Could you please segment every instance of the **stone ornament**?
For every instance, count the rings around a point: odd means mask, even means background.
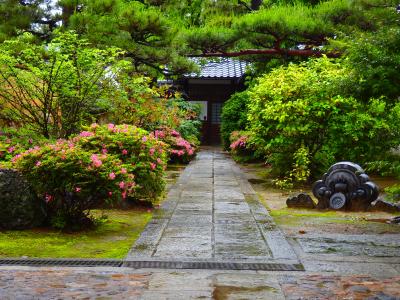
[[[359,165],[351,162],[339,162],[331,166],[327,172],[323,175],[322,179],[315,182],[312,190],[314,195],[318,200],[317,208],[322,209],[330,208],[337,210],[341,209],[354,210],[366,210],[370,207],[371,203],[377,199],[379,194],[379,190],[377,185],[371,181],[369,177]]]

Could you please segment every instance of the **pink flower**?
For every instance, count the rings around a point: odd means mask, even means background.
[[[45,202],[47,203],[51,202],[54,198],[53,196],[46,193],[45,196]]]
[[[165,137],[165,133],[163,131],[157,130],[154,132],[154,135],[156,139],[161,138],[161,139]]]
[[[108,193],[109,198],[110,197],[111,197],[113,193],[110,191]]]
[[[39,161],[38,160],[35,164],[35,166],[39,167],[42,163]]]
[[[155,151],[154,147],[153,149],[152,147],[149,151],[150,155],[153,156]]]
[[[126,199],[127,193],[128,192],[124,191],[121,193],[123,199]]]
[[[109,130],[114,130],[115,126],[115,125],[111,123],[110,122],[107,126]]]
[[[119,184],[120,189],[124,189],[125,187],[125,182],[121,181]]]
[[[145,136],[143,136],[142,139],[143,142],[146,142],[147,141],[147,137]]]
[[[15,160],[17,160],[21,157],[23,156],[21,154],[17,154],[19,155],[14,156],[11,161],[14,163],[17,161]]]
[[[157,158],[157,163],[160,164],[162,163],[162,160],[159,158]]]
[[[127,172],[126,168],[121,168],[121,172],[122,174],[126,174]]]
[[[113,172],[109,174],[109,179],[114,180],[116,177],[115,173]]]
[[[92,154],[94,155],[91,155],[92,164],[96,167],[100,167],[102,164],[102,162],[96,154]]]
[[[150,163],[150,166],[153,171],[156,167],[156,164],[154,163]]]
[[[81,132],[79,136],[82,137],[89,137],[95,135],[91,132],[87,131],[82,131],[84,132]]]
[[[77,193],[81,192],[81,188],[80,187],[76,187],[75,190]]]
[[[103,154],[107,154],[107,152],[108,152],[106,148],[103,148],[102,151]]]
[[[180,135],[180,133],[174,130],[172,130],[171,133],[171,135],[175,137],[179,137]]]
[[[8,148],[8,153],[10,153],[14,152],[15,148],[14,146]]]
[[[29,144],[32,144],[34,142],[32,141],[34,140],[30,139],[28,140]]]
[[[125,149],[123,149],[122,152],[123,155],[127,155],[128,153],[129,152]]]

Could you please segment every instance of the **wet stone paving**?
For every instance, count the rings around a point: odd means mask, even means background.
[[[285,236],[262,205],[244,173],[232,160],[217,149],[205,149],[199,153],[195,161],[188,165],[176,183],[170,190],[166,200],[130,251],[122,267],[46,267],[0,266],[0,299],[198,299],[372,299],[393,300],[400,299],[400,233],[380,234],[353,234],[329,233],[317,229],[313,232],[287,232]],[[129,261],[136,262],[226,262],[302,265],[305,271],[218,270],[214,269],[137,269],[129,267]]]
[[[221,153],[214,151],[204,151],[199,153],[195,161],[186,168],[177,183],[175,188],[170,191],[162,208],[153,219],[136,243],[127,257],[128,260],[147,259],[159,260],[230,261],[279,262],[292,263],[297,263],[297,257],[283,235],[276,227],[267,210],[260,204],[254,191],[236,164]]]

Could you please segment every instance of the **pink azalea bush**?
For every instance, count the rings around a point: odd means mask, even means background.
[[[164,191],[164,184],[163,177],[167,158],[164,144],[146,131],[133,126],[123,125],[115,126],[111,124],[103,126],[93,124],[90,128],[69,140],[62,140],[39,147],[32,148],[14,157],[13,162],[16,169],[20,170],[42,198],[46,201],[50,220],[53,226],[60,228],[66,228],[81,227],[91,222],[90,209],[106,204],[113,204],[130,199],[141,201],[154,201]]]
[[[231,142],[230,147],[231,153],[234,159],[238,161],[249,161],[257,159],[257,154],[254,150],[251,141],[251,137],[249,133],[250,132],[242,131],[234,131],[231,133],[230,140]]]
[[[131,166],[131,172],[135,177],[136,185],[136,193],[131,197],[137,200],[154,201],[163,192],[165,184],[163,178],[168,153],[166,151],[166,144],[155,138],[153,134],[149,134],[147,131],[131,125],[116,125],[112,124],[104,125],[92,124],[87,130],[85,136],[82,133],[71,139],[77,144],[87,151],[97,153],[114,155],[123,163]]]
[[[187,163],[194,158],[197,149],[197,145],[188,141],[184,139],[178,131],[167,128],[163,128],[158,130],[155,130],[152,134],[155,138],[162,141],[168,145],[169,161],[173,163]]]
[[[12,158],[30,148],[34,147],[34,145],[43,144],[45,140],[30,132],[26,132],[25,130],[22,130],[7,128],[7,131],[2,131],[0,128],[0,163],[6,166],[11,162]]]

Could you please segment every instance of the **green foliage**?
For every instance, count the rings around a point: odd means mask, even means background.
[[[400,178],[400,157],[398,153],[384,153],[384,155],[376,160],[371,161],[366,164],[366,171],[371,172],[378,174],[382,176],[390,176]],[[398,145],[396,148],[396,152],[398,152]]]
[[[33,186],[39,196],[43,198],[47,203],[51,224],[57,228],[79,229],[87,227],[93,223],[89,210],[105,203],[112,204],[130,198],[138,200],[154,201],[161,193],[164,187],[163,176],[165,165],[165,152],[162,144],[145,131],[126,125],[116,126],[112,124],[105,126],[100,126],[93,124],[88,131],[83,132],[71,140],[60,140],[55,143],[32,148],[14,158],[15,165]]]
[[[0,43],[12,37],[17,35],[20,31],[25,30],[32,30],[32,22],[36,25],[35,29],[41,31],[43,26],[43,24],[36,23],[40,19],[45,13],[43,5],[45,1],[43,0],[24,1],[6,0],[2,0],[0,3]],[[21,5],[21,2],[26,2],[30,4],[25,5]]]
[[[177,47],[178,45],[182,46],[178,39],[179,35],[177,34],[178,28],[171,19],[165,17],[159,8],[141,3],[141,1],[129,1],[117,0],[113,1],[93,0],[89,1],[85,0],[78,10],[79,4],[75,2],[72,11],[73,12],[68,18],[68,27],[73,29],[83,35],[97,46],[106,45],[119,47],[125,51],[125,56],[132,60],[133,64],[137,71],[154,75],[187,71],[192,68],[192,64],[181,55],[185,47]],[[168,63],[168,69],[164,67]]]
[[[399,76],[400,56],[398,49],[400,48],[400,27],[387,27],[385,26],[374,32],[359,33],[355,36],[349,36],[346,40],[347,62],[357,73],[360,78],[359,86],[355,90],[362,99],[367,99],[370,97],[378,97],[385,96],[393,102],[397,102],[400,94],[400,80]]]
[[[395,185],[385,188],[384,192],[385,190],[386,195],[385,199],[390,201],[393,202],[399,202],[400,200],[400,186],[399,184],[395,184]]]
[[[44,144],[47,140],[39,136],[33,132],[22,128],[14,129],[16,128],[8,128],[6,127],[0,131],[0,162],[11,162],[11,160],[15,155],[20,154],[28,149],[38,145]]]
[[[338,160],[351,160],[361,163],[367,162],[390,150],[394,146],[400,143],[398,130],[396,124],[400,121],[398,112],[399,106],[390,107],[382,99],[372,99],[366,104],[358,101],[350,96],[351,87],[355,84],[353,76],[349,69],[342,65],[326,58],[321,58],[297,65],[292,64],[287,67],[278,68],[258,80],[258,84],[251,88],[248,118],[250,130],[253,134],[253,141],[259,151],[261,151],[280,177],[301,181],[321,173],[334,162]]]
[[[143,209],[135,210],[128,210],[109,209],[101,211],[93,210],[93,216],[102,221],[97,227],[90,231],[78,232],[60,232],[59,230],[43,229],[3,231],[0,232],[0,257],[19,257],[23,256],[49,258],[99,258],[122,259],[124,258],[151,218],[152,213]]]
[[[3,108],[4,113],[15,122],[30,128],[46,137],[66,137],[79,131],[82,123],[90,121],[98,108],[97,103],[101,99],[112,95],[112,90],[118,88],[107,74],[117,68],[117,58],[122,52],[115,48],[109,48],[105,50],[90,48],[86,40],[79,39],[76,33],[67,32],[59,35],[45,47],[31,44],[23,37],[19,39],[5,42],[2,46],[3,50],[0,55],[0,104]]]
[[[246,90],[245,92],[237,93],[232,96],[229,100],[225,102],[222,110],[221,119],[221,136],[224,148],[228,150],[231,143],[231,135],[233,131],[238,131],[246,129],[247,119],[247,111],[248,113],[247,105],[250,101],[249,94]]]

